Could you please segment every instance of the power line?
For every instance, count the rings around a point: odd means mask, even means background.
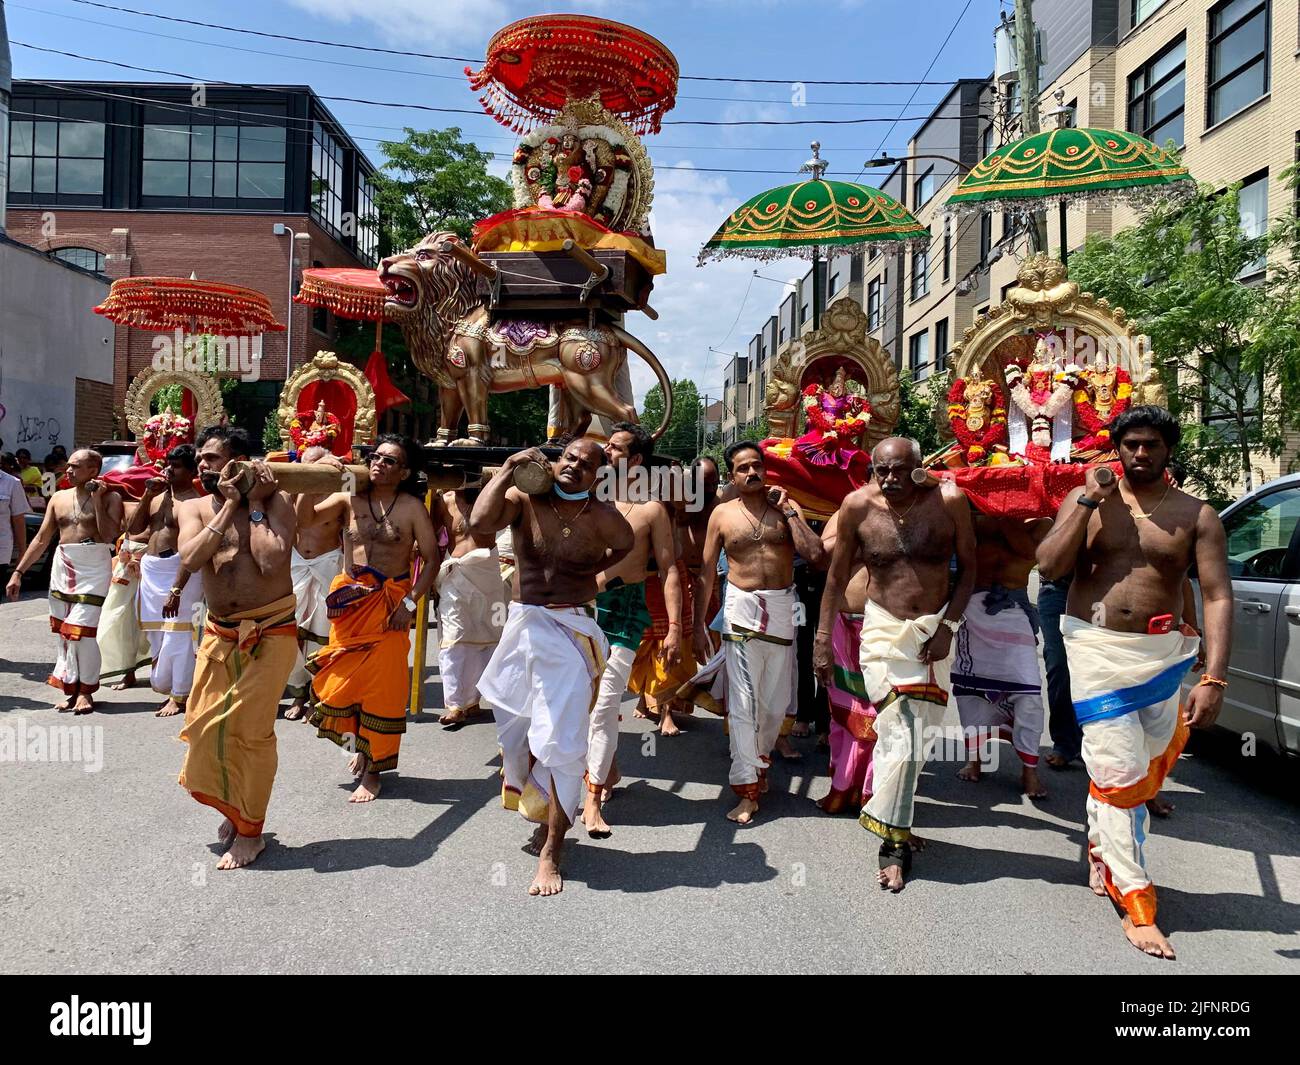
[[[482,65],[484,59],[386,48],[269,32],[185,18],[105,3],[98,0],[70,0],[81,5],[205,28],[321,46],[433,60]],[[708,82],[724,82],[742,84],[790,84],[852,86],[906,86],[919,85],[948,86],[950,81],[814,79],[793,77],[777,78],[748,78],[681,74],[678,79]]]

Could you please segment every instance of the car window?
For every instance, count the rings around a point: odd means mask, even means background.
[[[1300,518],[1300,487],[1289,487],[1266,495],[1245,504],[1224,520],[1230,576],[1260,579],[1286,579],[1291,575],[1286,572],[1288,550]]]

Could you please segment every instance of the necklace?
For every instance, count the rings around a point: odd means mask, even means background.
[[[93,496],[88,493],[85,501],[81,501],[78,497],[78,502],[72,518],[73,523],[77,524],[84,520],[88,515],[85,509],[85,503],[93,501]]]
[[[376,516],[371,495],[367,492],[367,504],[369,512],[376,525],[382,525],[386,526],[389,524],[388,519],[394,508],[396,503],[396,495],[386,510],[381,510],[380,514]]]
[[[567,524],[559,513],[554,503],[551,499],[547,499],[548,505],[562,528],[562,534],[564,538],[569,538],[571,534],[571,527],[582,515],[588,507],[590,503],[590,496],[579,510]]]
[[[1158,502],[1149,512],[1143,512],[1135,510],[1132,505],[1125,500],[1126,505],[1134,519],[1139,520],[1151,518],[1164,502],[1173,486],[1171,484],[1167,486],[1165,491]]]
[[[899,513],[882,493],[882,497],[885,501],[890,511],[892,516],[896,518],[900,525],[904,524],[906,516],[914,506],[919,496],[914,496],[913,500],[903,512]]]
[[[771,507],[765,500],[764,509],[759,519],[756,523],[748,508],[742,504],[742,509],[746,516],[752,527],[752,531],[749,535],[750,539],[755,542],[761,541],[764,532],[766,511]]]

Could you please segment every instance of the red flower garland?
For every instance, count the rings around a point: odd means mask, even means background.
[[[812,384],[803,389],[805,417],[809,425],[824,434],[833,432],[842,437],[855,438],[865,431],[868,421],[860,417],[833,419],[822,410],[816,396],[823,386]],[[871,412],[870,404],[860,397],[849,395],[858,405],[858,409],[855,413],[864,413],[869,416]]]
[[[954,435],[963,449],[967,465],[975,465],[987,459],[990,450],[996,445],[1007,443],[1006,431],[1007,415],[1004,396],[996,382],[989,381],[992,391],[990,406],[990,416],[984,430],[979,434],[967,428],[965,415],[967,408],[965,401],[966,379],[956,378],[948,394],[948,409],[949,419]]]

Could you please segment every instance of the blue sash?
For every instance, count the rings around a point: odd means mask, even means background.
[[[1164,702],[1179,690],[1182,678],[1197,657],[1192,655],[1167,668],[1141,684],[1132,687],[1104,693],[1073,703],[1077,721],[1080,726],[1091,722],[1119,717]]]

